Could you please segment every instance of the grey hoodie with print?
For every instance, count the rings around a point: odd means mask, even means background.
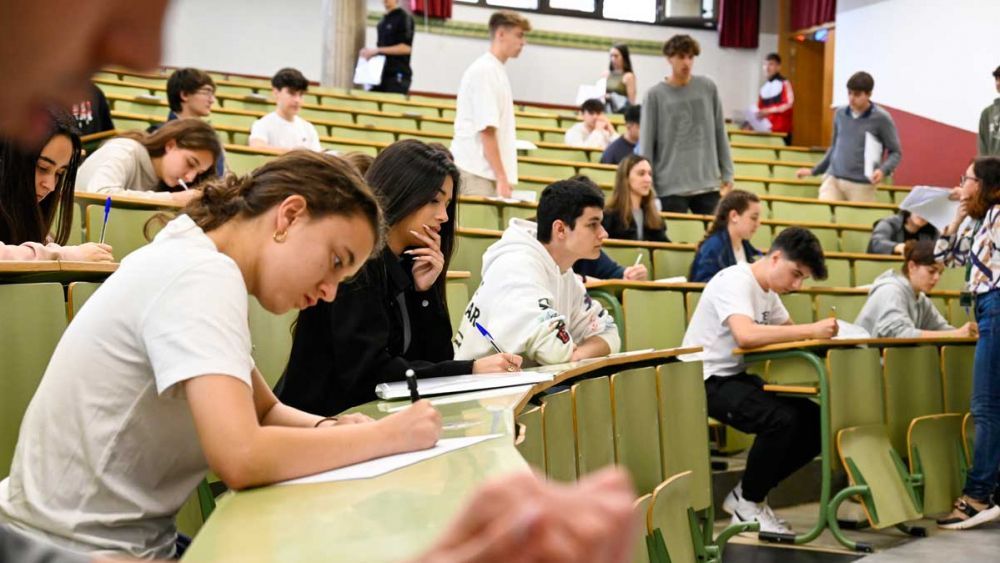
[[[927,296],[922,292],[918,294],[914,291],[908,279],[896,270],[888,270],[876,278],[869,292],[867,300],[855,322],[869,332],[873,338],[919,338],[922,330],[949,330],[955,328],[947,322]]]

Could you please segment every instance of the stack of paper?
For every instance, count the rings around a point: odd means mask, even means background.
[[[383,71],[386,60],[385,55],[378,55],[366,60],[364,57],[359,57],[356,67],[353,80],[355,84],[374,86],[380,84]]]
[[[900,205],[900,209],[907,210],[924,218],[940,231],[951,223],[959,206],[959,202],[949,199],[950,190],[945,188],[922,186],[915,186]]]
[[[422,379],[418,381],[418,389],[421,396],[429,396],[522,385],[550,381],[554,378],[554,373],[526,372],[465,375]],[[385,400],[405,398],[410,397],[406,381],[383,383],[376,386],[376,395],[380,398]]]

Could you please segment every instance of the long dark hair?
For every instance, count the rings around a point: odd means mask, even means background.
[[[751,203],[755,202],[759,203],[760,199],[755,193],[734,189],[725,197],[719,202],[715,216],[703,239],[698,245],[699,249],[703,242],[716,233],[727,228],[729,215],[730,211],[735,211],[739,214],[743,214],[749,207]]]
[[[175,141],[177,147],[192,150],[206,150],[212,154],[212,163],[205,172],[197,175],[192,185],[198,184],[205,180],[210,179],[216,176],[216,166],[222,154],[222,147],[217,135],[213,128],[205,122],[195,118],[186,118],[168,121],[152,133],[133,131],[122,133],[120,137],[130,138],[140,143],[147,151],[151,158],[162,157],[166,151],[166,146],[169,141]]]
[[[607,214],[616,214],[627,229],[633,222],[631,202],[631,190],[629,182],[629,176],[633,168],[641,162],[649,162],[647,158],[633,154],[625,157],[619,164],[616,173],[614,190],[606,208]],[[664,222],[655,205],[655,192],[651,190],[649,194],[643,197],[640,204],[643,211],[644,221],[644,228],[654,230],[660,230],[664,228]]]
[[[441,250],[444,257],[444,269],[434,285],[434,290],[444,303],[446,274],[455,246],[455,230],[457,222],[457,203],[460,183],[459,172],[449,152],[414,139],[407,139],[395,143],[382,150],[371,165],[365,178],[379,199],[389,228],[439,196],[441,187],[447,177],[451,177],[454,188],[454,194],[447,208],[449,220],[440,226]]]
[[[72,230],[74,186],[81,157],[81,143],[79,133],[71,116],[64,112],[52,111],[49,134],[37,150],[24,150],[7,140],[0,140],[0,241],[14,245],[30,242],[44,243],[51,233],[56,244],[65,245]],[[45,146],[50,140],[59,135],[67,136],[72,144],[72,155],[53,192],[40,202],[36,200],[36,171],[39,158]]]
[[[633,72],[633,70],[628,46],[623,43],[619,43],[611,46],[620,53],[622,58],[623,63],[622,74]],[[614,72],[613,64],[609,62],[609,71]]]

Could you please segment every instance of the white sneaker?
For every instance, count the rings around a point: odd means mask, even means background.
[[[750,501],[746,501],[742,496],[742,482],[739,482],[734,488],[726,497],[723,502],[722,507],[723,511],[731,515],[735,515],[736,510],[739,503],[744,502],[754,504]],[[769,513],[769,517],[774,519],[783,526],[787,528],[788,524],[787,520],[777,516],[769,506],[766,499],[761,503],[765,510]]]
[[[731,522],[734,524],[740,523],[753,522],[759,522],[759,532],[765,532],[781,534],[794,534],[793,530],[785,524],[782,523],[766,503],[755,503],[750,501],[742,500],[735,505]]]

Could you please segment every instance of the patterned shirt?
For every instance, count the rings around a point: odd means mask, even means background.
[[[947,266],[964,266],[968,268],[967,289],[976,294],[985,293],[1000,287],[1000,205],[994,205],[987,212],[982,222],[967,216],[953,235],[939,237],[935,250],[935,258]]]

